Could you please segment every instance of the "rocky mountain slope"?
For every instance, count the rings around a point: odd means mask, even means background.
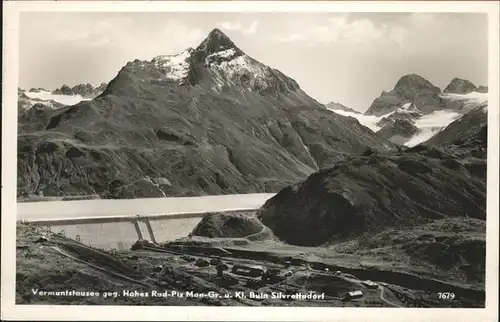
[[[289,243],[301,245],[319,245],[334,241],[343,241],[354,238],[368,232],[375,233],[390,228],[410,228],[433,220],[457,217],[470,217],[485,220],[486,199],[485,180],[486,160],[472,156],[459,157],[447,152],[421,145],[404,152],[390,153],[368,153],[337,163],[334,167],[320,171],[312,175],[305,181],[285,188],[263,206],[259,215],[264,224],[270,227],[278,237]]]
[[[159,56],[149,61],[134,60],[125,65],[99,97],[62,109],[55,115],[42,114],[36,121],[43,131],[20,131],[18,142],[18,195],[28,196],[35,194],[49,196],[98,194],[105,198],[125,198],[238,193],[273,191],[303,178],[320,168],[327,167],[353,153],[359,153],[369,146],[385,151],[392,148],[391,143],[381,140],[370,130],[353,118],[345,117],[332,112],[303,92],[294,80],[248,56],[217,28],[195,49],[191,48],[177,55]]]
[[[48,122],[53,113],[53,111],[64,107],[64,105],[53,100],[43,100],[27,96],[25,91],[21,89],[18,89],[18,131],[21,132],[42,130],[45,128],[40,123]]]

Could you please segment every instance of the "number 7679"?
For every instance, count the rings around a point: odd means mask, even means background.
[[[442,300],[453,300],[455,298],[455,294],[450,292],[438,292],[438,298]]]

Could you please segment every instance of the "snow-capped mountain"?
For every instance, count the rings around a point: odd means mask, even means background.
[[[376,98],[368,109],[365,114],[378,116],[385,115],[400,108],[406,104],[410,103],[414,108],[423,113],[427,114],[444,107],[442,99],[440,98],[441,90],[430,82],[419,75],[411,74],[400,78],[391,92],[383,92],[379,98]]]
[[[468,81],[456,78],[446,87],[446,92],[442,93],[437,87],[421,77],[413,74],[402,77],[397,83],[394,90],[390,93],[384,92],[381,97],[376,99],[368,111],[363,115],[340,109],[330,108],[336,113],[347,116],[355,117],[362,124],[374,131],[380,136],[397,144],[403,144],[410,147],[425,142],[462,116],[478,107],[488,103],[488,92],[479,92],[479,88]],[[486,86],[480,88],[483,91],[487,90]]]
[[[66,106],[58,101],[52,99],[52,97],[48,96],[44,96],[44,92],[40,91],[36,92],[27,92],[21,89],[18,89],[18,109],[21,113],[35,106],[39,108],[42,106],[52,109],[57,109]]]
[[[44,90],[45,91],[31,92],[24,92],[25,96],[34,101],[38,101],[43,104],[47,105],[50,102],[56,102],[65,106],[68,106],[76,104],[82,101],[90,100],[90,98],[85,98],[80,95],[53,94],[53,92]]]
[[[59,108],[63,106],[69,106],[74,105],[82,101],[88,101],[101,94],[108,84],[104,83],[94,88],[92,85],[87,83],[88,84],[79,84],[72,87],[65,85],[53,91],[42,88],[32,88],[28,91],[25,91],[19,88],[18,99],[20,101],[20,105],[24,106],[24,109],[30,108],[35,104],[39,103],[51,108]]]

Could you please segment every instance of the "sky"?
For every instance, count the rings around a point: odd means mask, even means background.
[[[195,48],[214,28],[219,28],[245,53],[263,63],[279,70],[296,80],[304,91],[322,103],[334,101],[364,113],[381,91],[390,91],[401,76],[416,73],[442,89],[455,77],[467,79],[478,85],[487,85],[488,69],[488,26],[486,14],[476,13],[249,13],[87,12],[22,12],[20,16],[19,45],[19,87],[26,89],[37,87],[54,89],[66,84],[71,86],[88,82],[95,85],[110,81],[127,62],[136,59],[149,60],[158,55],[178,53],[189,47]]]

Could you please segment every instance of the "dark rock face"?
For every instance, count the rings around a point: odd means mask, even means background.
[[[197,236],[213,238],[241,238],[261,232],[265,227],[253,214],[245,213],[240,214],[236,213],[211,213],[204,216],[202,220],[195,228],[191,234],[191,236]]]
[[[70,87],[68,85],[64,85],[60,88],[52,91],[53,94],[68,95],[79,95],[85,98],[93,98],[99,95],[106,89],[107,85],[106,83],[102,83],[102,84],[95,88],[91,84],[85,83],[87,84],[80,84]]]
[[[403,119],[396,119],[392,124],[388,124],[378,131],[377,135],[394,143],[398,144],[402,144],[411,138],[411,137],[419,132],[419,130],[414,124],[411,120]]]
[[[232,42],[230,38],[226,36],[223,32],[216,28],[210,32],[206,39],[198,46],[196,52],[199,53],[198,57],[203,56],[205,58],[210,55],[219,52],[230,49],[235,49],[235,55],[243,55],[244,53]]]
[[[54,94],[69,95],[73,95],[72,91],[70,87],[66,85],[63,85],[62,87],[53,91]]]
[[[423,146],[418,146],[404,152],[392,153],[367,153],[336,164],[333,168],[320,171],[310,176],[304,182],[287,187],[265,203],[258,213],[258,217],[282,240],[291,244],[312,246],[351,240],[365,234],[375,234],[391,228],[398,229],[409,229],[428,222],[450,218],[469,217],[485,220],[486,212],[486,182],[485,177],[486,159],[477,157],[470,153],[463,153],[459,156],[451,152]]]
[[[151,192],[151,197],[260,192],[273,192],[345,157],[351,153],[361,153],[368,146],[383,150],[392,149],[393,145],[376,137],[372,131],[360,125],[357,120],[341,116],[330,111],[303,92],[291,78],[254,60],[241,52],[218,31],[214,31],[196,50],[187,50],[175,59],[169,56],[160,56],[148,62],[136,60],[124,66],[102,94],[92,100],[59,110],[47,121],[45,117],[31,121],[45,130],[34,133],[22,130],[18,139],[18,194],[23,195],[43,191],[45,196],[97,194],[105,198],[121,198],[148,197],[141,190]],[[171,185],[158,185],[143,178],[166,178]],[[38,147],[52,143],[56,148],[48,152],[40,152]],[[70,157],[65,152],[76,146],[81,153]],[[185,57],[185,61],[179,63],[180,57]]]
[[[416,74],[410,74],[402,77],[397,83],[391,92],[383,92],[380,97],[375,100],[365,114],[370,115],[383,115],[395,110],[404,104],[412,102],[416,108],[426,114],[442,108],[444,103],[440,96],[441,90],[427,80]]]
[[[28,91],[31,92],[36,92],[47,91],[46,89],[42,88],[32,88]]]
[[[444,90],[443,92],[445,93],[466,94],[477,90],[476,86],[471,82],[467,80],[458,78],[454,78],[447,86]]]
[[[325,106],[330,109],[335,110],[341,110],[347,112],[355,113],[357,114],[361,114],[361,113],[342,104],[334,102],[331,102],[325,105]]]
[[[413,124],[415,119],[416,119],[422,116],[422,113],[416,112],[408,112],[404,113],[400,112],[395,112],[386,117],[383,117],[378,123],[377,121],[377,125],[383,127],[389,126],[393,124],[397,121],[407,121]]]

